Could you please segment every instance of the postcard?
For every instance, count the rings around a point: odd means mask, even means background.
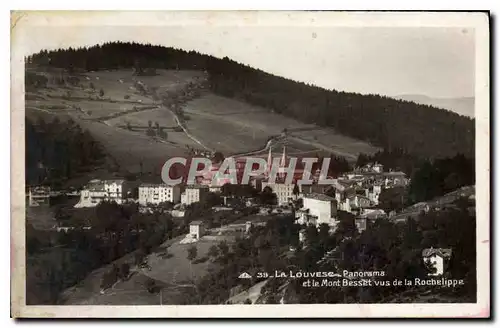
[[[20,11],[11,13],[11,122],[12,130],[11,217],[12,271],[11,316],[18,318],[396,318],[481,318],[490,317],[490,183],[489,12],[455,12],[159,11],[155,12],[83,11]]]

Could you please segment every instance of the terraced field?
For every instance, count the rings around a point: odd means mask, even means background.
[[[184,132],[175,132],[167,129],[168,139],[164,140],[148,137],[145,132],[149,120],[162,122],[162,127],[167,125],[171,128],[176,126],[171,113],[167,110],[156,110],[159,104],[155,104],[152,98],[140,94],[134,87],[135,81],[140,81],[149,87],[155,87],[162,92],[174,91],[189,83],[203,79],[205,73],[194,71],[175,71],[159,70],[157,76],[134,76],[132,70],[90,72],[76,77],[80,80],[79,85],[71,86],[66,85],[60,86],[49,82],[47,88],[42,88],[35,91],[31,90],[26,93],[26,117],[36,119],[40,117],[51,119],[57,116],[61,119],[72,119],[92,133],[96,139],[102,143],[108,152],[123,169],[133,172],[140,170],[141,162],[144,171],[158,172],[165,161],[169,157],[186,155],[187,151],[186,145],[194,146],[192,140],[184,136]],[[123,128],[128,121],[144,127],[131,131]],[[42,72],[51,81],[51,74],[56,75],[61,73],[57,72]],[[107,120],[108,118],[130,112],[126,115]],[[98,94],[102,88],[104,95]],[[143,108],[147,108],[144,112],[140,112]],[[150,110],[152,114],[144,114]]]
[[[172,143],[183,147],[188,146],[196,148],[200,146],[185,134],[178,126],[174,118],[174,114],[166,108],[160,107],[160,108],[128,114],[112,119],[106,121],[107,124],[119,128],[126,128],[128,123],[134,131],[139,131],[143,134],[145,134],[145,130],[148,126],[150,121],[154,126],[156,122],[163,128],[167,134],[167,140]]]

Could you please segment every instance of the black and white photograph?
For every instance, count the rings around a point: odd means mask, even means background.
[[[487,12],[115,12],[11,12],[12,126],[12,287],[13,317],[490,317],[490,191],[489,16]]]

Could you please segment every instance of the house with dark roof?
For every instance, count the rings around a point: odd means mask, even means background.
[[[428,275],[435,276],[439,276],[443,275],[447,267],[447,265],[451,257],[452,253],[452,248],[436,248],[430,247],[432,248],[427,248],[422,250],[422,257],[424,262],[431,271]]]

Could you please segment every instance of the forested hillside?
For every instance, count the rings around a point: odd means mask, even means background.
[[[93,70],[127,68],[134,67],[138,72],[148,68],[187,69],[204,70],[209,73],[212,92],[228,97],[236,98],[303,121],[333,128],[345,135],[366,141],[386,149],[400,148],[419,157],[438,158],[462,153],[469,157],[474,157],[474,120],[448,111],[378,95],[364,95],[320,88],[273,75],[235,62],[226,57],[221,59],[195,52],[157,46],[125,43],[111,43],[84,49],[72,49],[38,53],[27,59],[28,65],[60,67],[75,72],[81,72]],[[384,83],[384,77],[380,76],[380,83]]]
[[[72,120],[62,121],[56,117],[51,121],[47,122],[41,119],[35,122],[28,119],[26,121],[26,184],[50,184],[57,187],[66,180],[71,178],[78,174],[92,169],[104,160],[105,156],[102,145],[95,141],[89,132],[83,129]]]

